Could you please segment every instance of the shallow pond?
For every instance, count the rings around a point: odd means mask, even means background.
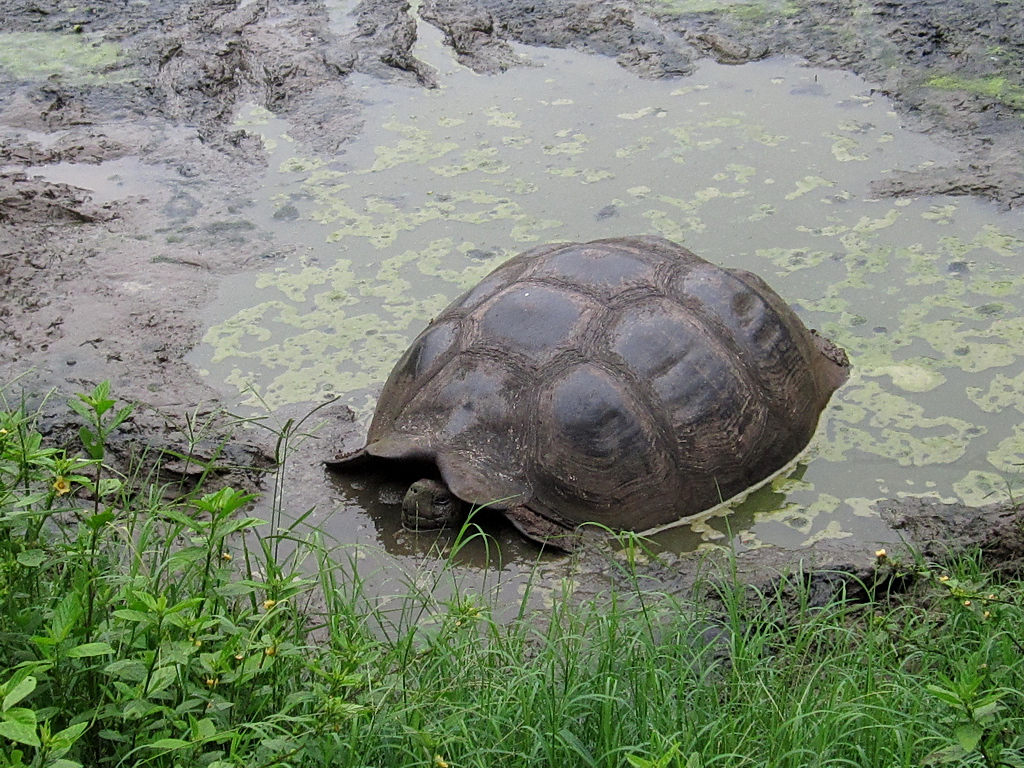
[[[801,547],[821,538],[857,537],[873,542],[882,531],[871,505],[876,498],[920,493],[977,504],[1004,499],[1024,458],[1024,389],[1023,219],[967,198],[873,199],[868,183],[892,172],[948,162],[953,156],[932,140],[905,130],[887,99],[851,74],[804,67],[799,60],[777,59],[736,67],[705,64],[691,78],[642,81],[608,59],[570,51],[518,48],[537,65],[481,77],[457,65],[440,46],[440,34],[423,24],[418,55],[440,69],[440,89],[429,91],[353,76],[349,84],[365,108],[365,131],[336,159],[317,157],[289,137],[287,123],[255,107],[239,115],[238,124],[264,136],[271,169],[247,217],[297,249],[259,273],[230,277],[207,315],[210,329],[190,359],[242,403],[279,406],[339,396],[367,421],[377,392],[400,353],[438,311],[503,260],[536,244],[644,233],[665,235],[715,263],[756,271],[797,308],[803,319],[849,350],[854,376],[832,401],[806,462],[745,501],[734,514],[660,535],[666,547],[684,549],[721,539],[727,529],[741,548],[766,543]],[[366,492],[338,487],[334,508],[318,522],[342,541],[404,538],[368,521]]]

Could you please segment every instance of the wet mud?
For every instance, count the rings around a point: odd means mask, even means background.
[[[200,422],[214,445],[228,434],[232,419],[219,410],[218,395],[184,358],[203,332],[197,317],[227,275],[268,268],[289,254],[252,215],[251,203],[268,163],[262,139],[237,122],[241,111],[260,107],[288,120],[290,135],[324,157],[338,156],[361,130],[365,89],[353,87],[353,79],[427,89],[438,85],[437,72],[416,56],[417,14],[437,29],[459,62],[484,76],[531,63],[529,46],[571,48],[606,57],[645,78],[685,78],[703,58],[737,65],[771,56],[797,56],[817,65],[856,72],[893,100],[903,120],[955,150],[955,163],[887,176],[873,185],[879,196],[947,194],[982,197],[1011,208],[1024,204],[1024,20],[1016,3],[994,0],[893,2],[830,0],[425,0],[416,9],[401,1],[173,0],[71,6],[54,0],[0,0],[4,28],[0,41],[0,377],[9,400],[26,391],[36,400],[52,388],[63,397],[109,378],[118,397],[143,404],[127,427],[117,456],[137,455],[147,445],[178,450]],[[1007,532],[992,549],[1019,560],[1020,529],[1011,510],[957,509],[937,518],[909,502],[885,513],[890,528],[919,543],[977,529],[980,545],[995,528]],[[322,474],[316,461],[341,443],[358,448],[359,432],[346,408],[335,407],[322,432],[291,457],[300,484]],[[273,458],[274,440],[260,432],[232,440],[222,474],[258,487]],[[873,567],[872,554],[842,550],[842,542],[826,542],[798,555],[823,568],[849,563],[856,574]],[[749,552],[755,571],[794,565],[792,552]],[[46,404],[52,430],[71,434],[60,396]],[[187,464],[176,468],[184,483],[195,471]],[[929,519],[931,527],[906,520]]]

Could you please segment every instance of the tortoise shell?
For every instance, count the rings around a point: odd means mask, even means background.
[[[541,246],[512,258],[451,304],[418,337],[397,364],[383,388],[362,455],[384,459],[433,463],[454,495],[472,504],[507,509],[521,506],[565,528],[592,521],[617,529],[642,531],[695,514],[745,490],[785,466],[809,443],[828,398],[844,379],[847,365],[843,352],[807,329],[789,306],[762,280],[749,272],[719,268],[678,245],[657,237],[635,237]]]

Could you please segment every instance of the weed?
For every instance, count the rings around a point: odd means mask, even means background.
[[[434,550],[402,577],[399,595],[371,590],[359,550],[327,544],[322,533],[305,527],[306,515],[289,516],[287,493],[277,488],[271,526],[247,513],[254,496],[232,488],[191,490],[168,502],[165,488],[128,486],[106,463],[106,442],[130,412],[102,385],[74,401],[84,424],[80,453],[48,447],[24,402],[0,410],[0,768],[102,766],[312,766],[573,766],[691,768],[710,766],[939,765],[1018,766],[1024,759],[1024,619],[1019,582],[1001,583],[970,558],[942,566],[919,561],[891,567],[916,576],[921,600],[812,608],[805,594],[783,615],[776,600],[740,584],[727,566],[707,586],[712,598],[688,599],[644,589],[644,566],[654,556],[638,537],[624,536],[604,593],[583,600],[530,577],[517,613],[508,619],[487,588],[466,588],[454,564],[464,544],[483,537],[493,558],[499,553],[471,519],[444,552]],[[311,424],[299,420],[277,430],[280,461]],[[529,607],[550,595],[542,612]]]

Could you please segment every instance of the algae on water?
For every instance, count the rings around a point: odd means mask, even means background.
[[[319,239],[308,259],[283,264],[241,291],[251,302],[214,324],[207,336],[209,363],[228,381],[255,386],[271,405],[343,395],[366,416],[380,384],[414,336],[449,302],[508,256],[542,242],[591,239],[637,233],[661,234],[720,264],[752,270],[766,279],[815,327],[849,351],[855,371],[824,416],[809,459],[808,483],[764,490],[761,502],[774,510],[758,518],[747,545],[772,539],[765,531],[786,529],[793,544],[844,536],[872,519],[865,498],[900,492],[977,499],[999,487],[992,479],[1023,462],[1024,440],[1013,424],[1024,409],[1024,388],[1019,371],[1024,355],[1024,282],[1017,259],[1024,248],[1021,222],[976,202],[948,199],[873,200],[868,183],[895,169],[912,169],[934,163],[937,147],[903,130],[883,99],[850,75],[805,69],[773,60],[742,68],[706,66],[684,85],[639,80],[609,62],[565,51],[547,54],[572,63],[574,78],[565,83],[538,66],[488,79],[488,90],[455,86],[430,95],[394,89],[363,135],[337,160],[307,157],[299,144],[272,143],[281,197],[299,213],[295,231]],[[860,499],[857,508],[834,499]]]
[[[0,32],[0,69],[12,77],[43,80],[53,76],[59,76],[71,82],[84,83],[100,82],[110,77],[104,73],[119,63],[120,47],[113,43],[104,42],[88,35],[41,32]]]

